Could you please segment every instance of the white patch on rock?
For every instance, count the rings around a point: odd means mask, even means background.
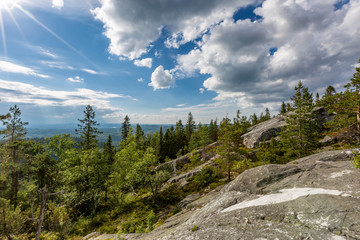
[[[344,175],[352,173],[354,171],[348,170],[342,170],[344,171],[332,173],[330,177],[330,178],[334,178],[341,177]]]
[[[342,236],[334,235],[331,237],[331,240],[346,240],[346,237]]]
[[[262,196],[256,199],[242,202],[229,207],[222,210],[221,212],[228,212],[249,207],[257,206],[261,206],[280,203],[288,201],[294,200],[300,197],[318,194],[322,194],[335,195],[339,196],[340,195],[344,196],[342,191],[334,190],[329,190],[321,188],[293,188],[291,189],[284,189],[280,190],[280,193],[271,194]],[[350,195],[345,195],[348,196]]]

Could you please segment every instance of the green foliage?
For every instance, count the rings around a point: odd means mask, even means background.
[[[83,119],[78,119],[79,122],[78,127],[75,131],[76,134],[80,134],[81,141],[80,143],[82,147],[84,150],[88,150],[96,147],[97,145],[98,140],[97,139],[98,135],[102,133],[102,132],[98,130],[97,126],[101,125],[96,121],[94,120],[95,118],[95,112],[92,107],[93,106],[87,105],[84,111],[83,110],[84,115],[85,115]]]
[[[312,112],[314,106],[313,101],[312,94],[308,93],[308,88],[303,86],[301,80],[295,88],[296,93],[291,99],[293,103],[292,104],[293,112],[289,113],[286,121],[288,124],[283,127],[280,136],[280,140],[283,147],[284,154],[286,158],[300,157],[304,156],[308,154],[317,147],[318,133],[318,127],[317,123],[314,119]]]
[[[195,123],[193,116],[191,112],[189,112],[188,117],[185,128],[185,132],[187,143],[188,144],[190,142],[191,136],[193,133],[195,129],[196,128]]]
[[[194,232],[195,231],[199,230],[199,226],[195,225],[194,225],[192,229],[190,230]]]
[[[128,115],[126,115],[124,119],[124,122],[122,123],[121,130],[121,137],[122,141],[127,139],[129,136],[130,130],[131,128],[130,119]]]
[[[356,168],[360,168],[360,154],[359,153],[355,153],[354,158],[353,156],[354,167]]]
[[[282,149],[282,145],[277,141],[273,138],[271,138],[270,142],[266,143],[267,142],[262,142],[258,148],[256,154],[257,158],[261,161],[265,163],[271,163],[273,164],[284,163],[284,159],[283,157],[284,153]]]
[[[197,190],[203,189],[205,187],[218,180],[218,176],[215,172],[212,167],[204,167],[202,170],[193,177],[190,179],[188,180],[194,184],[193,188],[194,187]]]
[[[327,126],[332,129],[330,131],[335,134],[339,134],[350,143],[354,143],[356,141],[358,145],[360,142],[360,68],[358,65],[355,69],[355,72],[350,80],[350,82],[344,86],[348,89],[344,92],[337,93],[330,96],[325,97],[323,101],[326,103],[332,103],[326,105],[328,111],[337,113],[333,121],[329,122]],[[359,61],[360,64],[360,58]]]
[[[281,105],[280,114],[285,114],[287,111],[285,102],[283,101]]]
[[[6,199],[0,197],[0,237],[11,239],[10,235],[16,235],[22,233],[24,229],[27,218],[25,214],[21,211],[21,206],[19,205],[14,208],[14,205],[10,204],[10,201]]]
[[[147,215],[147,229],[148,231],[152,231],[154,229],[154,225],[158,219],[158,217],[153,211],[152,209]]]

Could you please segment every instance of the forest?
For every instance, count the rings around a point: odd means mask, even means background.
[[[21,119],[21,111],[17,105],[10,108],[8,113],[2,113],[0,117],[4,127],[1,131],[0,154],[0,239],[79,239],[91,232],[122,233],[148,232],[160,225],[168,218],[182,210],[178,203],[187,196],[193,193],[203,194],[229,182],[246,169],[265,164],[280,164],[321,151],[332,149],[343,149],[358,148],[360,140],[360,67],[356,67],[355,72],[347,85],[339,92],[332,86],[328,86],[324,95],[314,94],[300,81],[294,89],[294,94],[289,101],[282,103],[277,114],[286,116],[286,124],[276,137],[262,143],[255,149],[248,149],[243,145],[242,135],[248,132],[250,127],[266,121],[272,118],[268,108],[262,113],[244,117],[239,110],[233,120],[226,117],[220,120],[211,120],[209,124],[196,124],[194,115],[190,112],[185,123],[180,120],[168,129],[145,134],[141,126],[131,127],[130,116],[125,116],[121,128],[121,143],[115,145],[110,135],[104,144],[99,145],[98,138],[101,133],[95,111],[91,105],[86,106],[75,130],[79,141],[75,141],[69,134],[61,134],[43,139],[28,139],[26,128],[28,124]],[[190,162],[183,164],[179,172],[185,172],[202,164],[208,151],[216,152],[214,164],[205,167],[197,174],[188,179],[189,184],[181,188],[177,183],[165,184],[171,176],[170,170],[160,165],[185,155],[189,156]],[[331,121],[320,127],[314,116],[313,109],[319,106],[324,107],[328,113],[336,113]],[[354,156],[354,167],[360,167],[360,156]],[[333,142],[319,143],[326,136],[333,138]]]

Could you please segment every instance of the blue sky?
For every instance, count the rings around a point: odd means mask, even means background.
[[[329,84],[339,90],[349,81],[360,54],[360,1],[328,0],[194,0],[190,1],[128,0],[1,0],[0,5],[0,100],[0,113],[5,114],[13,104],[19,105],[24,120],[34,124],[75,123],[88,103],[94,107],[97,120],[102,123],[121,123],[125,115],[129,115],[132,123],[175,123],[178,119],[186,120],[188,112],[192,112],[197,122],[207,123],[212,119],[235,115],[238,108],[245,115],[259,113],[268,107],[272,114],[277,114],[282,101],[288,101],[297,82],[301,79],[312,92],[322,94]]]

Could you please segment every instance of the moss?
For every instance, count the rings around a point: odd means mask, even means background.
[[[192,229],[190,230],[194,232],[195,231],[199,230],[199,226],[195,225],[194,225]]]

